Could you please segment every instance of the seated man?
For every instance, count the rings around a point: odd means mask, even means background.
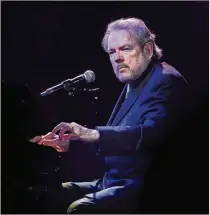
[[[175,68],[164,62],[159,62],[163,51],[155,44],[155,37],[142,20],[136,18],[118,19],[109,24],[103,39],[102,44],[104,49],[108,54],[115,74],[119,81],[126,84],[108,121],[107,126],[98,126],[94,129],[89,129],[73,122],[71,123],[63,122],[56,126],[52,131],[45,135],[34,137],[31,141],[43,145],[52,147],[59,152],[64,152],[68,151],[71,141],[78,140],[86,144],[98,144],[98,151],[103,158],[107,170],[102,178],[91,182],[71,182],[63,183],[62,187],[70,191],[75,198],[75,202],[67,202],[71,200],[66,199],[68,206],[67,213],[131,213],[135,212],[137,208],[141,207],[141,202],[139,196],[144,187],[145,177],[153,165],[157,154],[167,145],[167,141],[180,125],[181,120],[183,120],[186,97],[189,86],[183,77]]]

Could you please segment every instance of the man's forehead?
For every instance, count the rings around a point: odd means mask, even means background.
[[[108,41],[108,46],[109,50],[111,48],[115,48],[117,46],[122,46],[128,44],[136,44],[136,38],[129,32],[125,30],[114,30],[116,31],[112,31],[109,36]]]

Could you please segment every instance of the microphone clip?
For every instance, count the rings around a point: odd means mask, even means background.
[[[92,93],[97,92],[101,89],[99,88],[72,88],[70,92],[68,94],[69,96],[73,96],[77,93],[88,92]]]

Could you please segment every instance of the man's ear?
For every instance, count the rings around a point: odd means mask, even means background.
[[[152,58],[154,49],[153,44],[152,42],[147,42],[149,43],[146,43],[143,50],[144,50],[144,53],[148,61],[149,60]]]

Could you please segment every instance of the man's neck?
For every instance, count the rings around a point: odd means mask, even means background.
[[[135,80],[128,83],[127,92],[126,94],[128,94],[129,91],[136,88],[142,80],[143,79],[144,79],[145,74],[149,72],[147,71],[150,71],[154,63],[154,60],[150,60],[147,65],[145,69],[139,77],[140,78],[138,78]]]

